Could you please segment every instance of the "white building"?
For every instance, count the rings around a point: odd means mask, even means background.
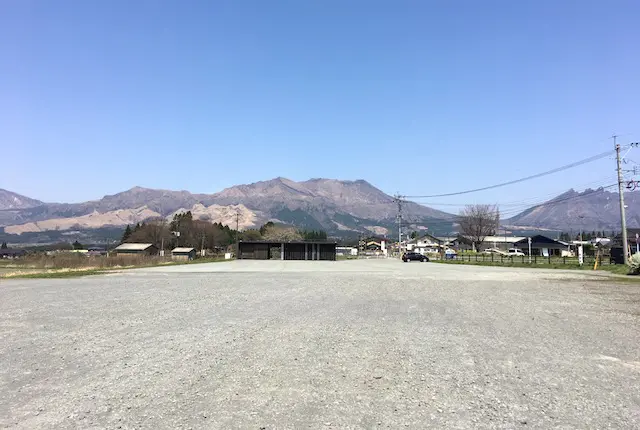
[[[440,252],[441,245],[441,241],[437,238],[428,234],[421,237],[414,239],[408,241],[406,246],[407,251],[412,252],[416,252],[422,254],[432,253],[436,253]]]
[[[357,256],[358,254],[358,249],[355,247],[337,246],[336,249],[336,255],[345,256]]]

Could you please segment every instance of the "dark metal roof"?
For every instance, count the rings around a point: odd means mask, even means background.
[[[554,244],[561,243],[556,240],[542,235],[533,235],[535,236],[531,236],[532,243],[537,243]],[[516,242],[514,242],[519,244],[522,243],[528,243],[528,238],[525,238]]]
[[[21,249],[13,249],[9,248],[7,249],[0,249],[0,256],[5,255],[15,256],[16,255],[22,255],[26,254],[26,251]]]
[[[279,241],[269,240],[247,241],[242,241],[242,240],[238,243],[245,244],[270,244],[279,245],[283,243],[288,244],[326,244],[337,245],[337,241],[317,240],[311,240],[305,241],[301,240],[297,241]]]

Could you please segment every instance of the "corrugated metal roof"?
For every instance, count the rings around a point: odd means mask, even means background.
[[[490,242],[499,243],[513,243],[528,239],[526,238],[528,237],[519,237],[507,236],[506,238],[503,236],[488,236],[484,238],[484,243]]]
[[[154,245],[147,243],[124,243],[115,248],[115,251],[124,250],[134,251],[137,250],[143,251]]]
[[[178,247],[176,248],[175,248],[170,252],[175,253],[189,253],[196,250],[194,249],[196,248],[182,247]]]

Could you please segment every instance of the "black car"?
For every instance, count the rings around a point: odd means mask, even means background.
[[[415,252],[407,252],[402,255],[402,258],[403,262],[415,261],[428,262],[429,260],[430,259],[426,256]]]

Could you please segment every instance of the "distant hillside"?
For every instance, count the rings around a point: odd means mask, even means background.
[[[275,221],[303,228],[327,231],[330,235],[340,237],[353,237],[366,232],[397,237],[397,206],[392,197],[364,180],[351,181],[319,178],[298,182],[283,178],[275,179],[231,187],[214,194],[193,194],[187,191],[172,191],[138,187],[97,200],[76,204],[46,203],[4,190],[0,190],[0,227],[4,227],[4,237],[15,242],[29,237],[44,241],[47,237],[58,238],[62,232],[78,232],[114,228],[152,218],[164,217],[169,218],[176,212],[191,210],[195,218],[225,224],[235,229],[236,219],[241,229],[256,227],[268,221]],[[570,190],[542,204],[528,209],[503,222],[515,231],[556,230],[619,230],[618,194],[601,188],[582,192]],[[454,215],[407,201],[403,206],[403,220],[409,230],[427,230],[433,234],[445,235],[455,231]],[[628,226],[640,228],[640,194],[628,191],[625,195]]]
[[[292,181],[285,178],[276,178],[271,180],[230,187],[214,194],[193,194],[187,191],[171,191],[135,187],[129,190],[97,200],[74,204],[57,203],[49,204],[38,202],[31,207],[0,210],[0,226],[4,226],[6,233],[15,234],[120,226],[150,218],[170,217],[177,212],[190,210],[196,218],[225,224],[235,228],[237,212],[239,227],[244,228],[256,227],[270,220],[311,229],[322,229],[336,236],[347,236],[365,232],[375,232],[380,235],[390,231],[395,232],[397,208],[393,198],[364,180],[348,181],[329,179],[313,179],[301,182]],[[437,226],[444,232],[450,232],[453,215],[407,201],[403,206],[403,214],[406,221],[417,227]]]
[[[509,219],[505,220],[504,224],[517,226],[536,227],[568,231],[569,229],[608,230],[620,230],[620,222],[619,199],[618,193],[608,191],[602,188],[594,189],[588,189],[583,192],[578,192],[572,189],[540,205],[532,207]],[[624,201],[627,206],[627,221],[628,227],[640,228],[640,195],[636,192],[626,192]]]
[[[42,205],[44,203],[42,202],[4,189],[0,189],[0,210],[24,209],[36,206]]]

